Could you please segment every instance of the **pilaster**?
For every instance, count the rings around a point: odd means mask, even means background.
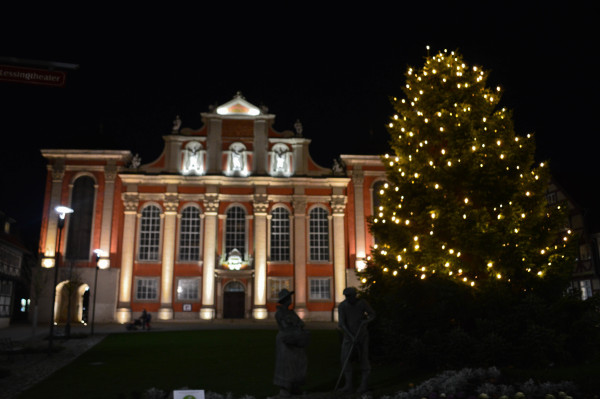
[[[346,286],[346,260],[345,256],[346,252],[345,243],[345,209],[347,198],[345,195],[332,195],[331,204],[333,216],[333,228],[334,284],[334,297],[335,301],[334,314],[334,321],[338,321],[338,305],[344,300],[343,291]]]
[[[57,159],[53,164],[49,166],[52,178],[50,200],[48,212],[48,215],[45,245],[44,252],[44,257],[54,257],[56,249],[57,227],[57,217],[53,217],[55,207],[60,205],[63,181],[65,170],[65,166],[64,159]]]
[[[202,306],[200,312],[200,318],[209,320],[215,318],[215,304],[214,300],[215,296],[214,287],[215,289],[215,271],[218,221],[218,211],[219,201],[217,193],[207,193],[204,200],[205,216],[205,234],[204,245],[203,274],[202,283],[203,287],[202,292]]]
[[[306,217],[307,201],[305,195],[295,195],[293,199],[294,217],[294,273],[295,309],[296,313],[302,318],[307,317],[308,311],[306,306],[307,300],[306,261]]]
[[[267,292],[266,288],[267,274],[267,216],[268,202],[266,192],[266,187],[257,187],[257,192],[254,196],[254,224],[255,228],[254,247],[255,253],[254,266],[255,270],[254,285],[254,300],[253,317],[257,319],[265,319],[268,314],[266,307]]]
[[[139,203],[139,197],[137,192],[127,192],[122,195],[122,199],[124,204],[124,223],[122,239],[121,276],[119,294],[119,300],[117,312],[117,320],[122,323],[127,322],[131,320],[131,298],[133,271],[133,265],[135,250],[136,222]]]
[[[101,228],[100,241],[100,248],[107,257],[110,252],[110,246],[112,226],[112,219],[115,185],[115,181],[117,174],[117,167],[114,161],[110,161],[105,167],[104,176],[104,193]]]
[[[166,193],[163,204],[164,208],[164,219],[163,242],[162,261],[161,284],[161,307],[158,313],[158,318],[162,320],[168,320],[173,318],[173,311],[172,307],[173,291],[174,266],[175,248],[177,210],[179,205],[177,193]]]

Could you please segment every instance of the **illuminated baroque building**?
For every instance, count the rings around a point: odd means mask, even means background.
[[[323,168],[312,160],[308,151],[310,140],[303,137],[300,124],[295,131],[276,132],[272,127],[275,116],[264,112],[238,95],[229,102],[202,115],[204,125],[198,130],[180,127],[180,120],[176,119],[171,133],[163,136],[165,148],[157,160],[143,165],[128,151],[88,150],[41,150],[49,165],[40,240],[43,265],[53,267],[60,242],[59,276],[55,300],[55,321],[64,322],[69,313],[74,321],[89,321],[92,315],[91,308],[96,302],[95,321],[128,322],[146,309],[159,319],[267,318],[275,312],[278,291],[284,288],[295,291],[294,308],[306,320],[336,320],[338,304],[344,299],[342,293],[345,286],[359,286],[354,271],[364,266],[364,260],[374,243],[367,227],[367,219],[378,206],[374,193],[385,180],[385,170],[379,156],[343,155],[332,169]],[[574,270],[573,288],[581,290],[584,299],[600,290],[598,275],[597,239],[582,240],[581,256]],[[75,209],[67,218],[61,235],[54,209],[59,203]],[[570,202],[571,213],[569,225],[578,232],[583,232],[583,222],[576,207]],[[567,197],[552,183],[548,190],[549,205]],[[50,288],[42,291],[40,303],[51,303],[52,279],[47,277]],[[101,258],[109,267],[96,273],[96,249],[101,250]],[[41,306],[39,320],[50,320],[50,306]],[[98,297],[89,298],[96,282]]]
[[[335,320],[345,286],[358,285],[354,271],[362,266],[372,242],[365,219],[373,212],[373,189],[385,179],[385,172],[378,156],[341,155],[342,162],[329,169],[317,165],[308,153],[310,139],[304,138],[299,124],[294,131],[277,132],[272,127],[275,117],[252,105],[238,94],[229,102],[202,115],[204,125],[199,129],[180,128],[180,119],[175,120],[172,132],[164,137],[165,149],[155,161],[143,165],[128,151],[80,150],[41,150],[49,164],[40,243],[46,267],[55,265],[56,245],[60,242],[59,276],[55,305],[55,320],[63,321],[69,312],[75,320],[89,320],[92,300],[88,294],[94,285],[96,261],[94,249],[101,250],[103,260],[109,260],[109,268],[98,272],[95,320],[127,322],[146,309],[159,319],[266,318],[275,311],[277,294],[283,287],[295,291],[294,304],[297,313],[307,320]],[[69,205],[75,211],[67,217],[60,241],[57,215],[52,211],[58,204]],[[50,309],[41,309],[41,320],[50,318]],[[45,291],[47,303],[51,302],[51,289]],[[68,286],[73,296],[68,300]]]

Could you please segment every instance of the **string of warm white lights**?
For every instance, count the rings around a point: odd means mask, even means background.
[[[422,69],[408,68],[403,98],[393,98],[392,104],[396,111],[388,125],[394,155],[387,154],[382,158],[388,170],[388,182],[379,190],[380,204],[370,223],[378,244],[374,246],[369,264],[380,267],[385,275],[400,276],[404,273],[423,279],[435,274],[459,280],[471,286],[488,279],[513,281],[531,276],[542,278],[568,259],[565,253],[572,232],[562,229],[565,206],[547,207],[545,192],[549,179],[549,171],[546,164],[534,165],[535,144],[532,134],[522,137],[515,135],[511,113],[505,108],[497,109],[502,93],[501,87],[486,88],[488,73],[477,66],[469,67],[458,53],[445,51],[426,58]],[[367,276],[362,283],[369,283]]]

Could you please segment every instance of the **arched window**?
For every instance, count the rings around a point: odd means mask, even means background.
[[[245,259],[246,249],[246,213],[243,207],[239,206],[233,206],[227,210],[226,215],[225,232],[225,252],[227,256],[233,249],[237,249],[241,254],[243,259]]]
[[[160,235],[160,210],[158,206],[153,205],[149,205],[142,210],[140,229],[139,252],[139,260],[150,261],[155,261],[159,259]]]
[[[198,208],[190,206],[183,210],[180,221],[179,250],[179,261],[198,261],[200,258],[200,212]]]
[[[309,236],[310,258],[311,261],[329,261],[329,229],[328,212],[324,209],[320,207],[316,207],[311,210],[309,214]]]
[[[76,179],[73,186],[71,202],[71,207],[74,211],[70,216],[66,253],[65,258],[71,260],[90,260],[90,248],[91,242],[95,188],[94,189],[95,181],[89,176],[83,176]]]
[[[288,209],[281,207],[277,207],[272,210],[271,215],[271,236],[270,257],[271,261],[281,261],[286,262],[290,260],[290,215]]]

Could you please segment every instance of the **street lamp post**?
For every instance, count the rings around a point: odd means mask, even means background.
[[[99,249],[95,249],[96,259],[96,267],[95,274],[93,296],[94,294],[92,314],[91,329],[91,336],[95,335],[94,334],[94,328],[95,316],[97,293],[97,289],[98,269],[105,269],[109,267],[109,259],[105,255],[103,251]]]
[[[57,245],[55,250],[54,269],[55,269],[54,278],[52,301],[50,324],[49,343],[48,350],[50,354],[52,351],[54,332],[54,319],[55,315],[56,293],[56,288],[58,281],[58,270],[60,259],[60,247],[61,243],[62,231],[64,227],[66,215],[72,213],[73,213],[73,209],[60,205],[62,206],[58,206],[54,209],[58,216],[58,236]]]

